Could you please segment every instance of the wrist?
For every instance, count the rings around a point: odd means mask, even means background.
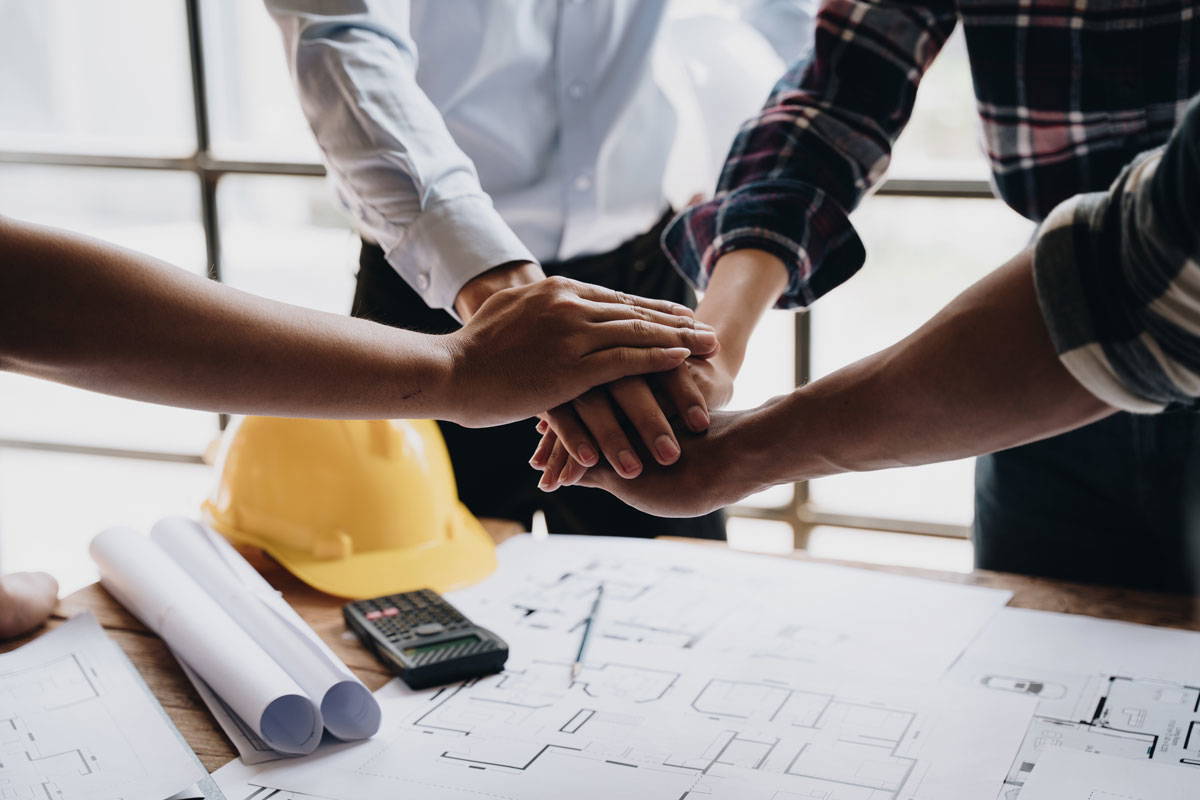
[[[783,263],[775,256],[762,250],[743,249],[730,252],[720,257],[713,268],[708,287],[696,311],[696,318],[714,327],[721,345],[719,356],[731,375],[736,375],[743,364],[749,339],[761,316],[772,307],[787,285],[788,273]]]
[[[503,264],[482,273],[466,283],[460,290],[455,300],[455,310],[464,321],[469,320],[490,296],[502,290],[535,283],[546,277],[539,264],[527,261],[518,261]]]

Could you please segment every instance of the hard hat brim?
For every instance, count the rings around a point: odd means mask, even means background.
[[[477,583],[493,572],[496,566],[495,543],[479,521],[459,502],[452,515],[450,535],[425,546],[354,554],[344,559],[327,560],[267,546],[264,550],[305,583],[323,592],[350,599],[364,599],[426,588],[442,593]]]

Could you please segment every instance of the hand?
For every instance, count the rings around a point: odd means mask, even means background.
[[[0,640],[15,637],[30,631],[43,623],[53,611],[57,602],[58,585],[53,577],[45,573],[11,573],[0,578]]]
[[[529,416],[583,394],[593,387],[629,376],[675,369],[690,355],[710,353],[717,349],[716,335],[705,325],[696,321],[686,307],[666,301],[641,298],[556,276],[526,286],[501,290],[489,296],[463,329],[443,337],[451,360],[450,385],[461,398],[462,411],[453,420],[468,426],[496,425]]]
[[[539,487],[546,491],[573,484],[598,461],[594,444],[598,443],[608,462],[620,477],[633,478],[642,472],[642,462],[638,448],[631,443],[618,417],[618,408],[637,433],[645,449],[659,465],[667,466],[678,461],[681,449],[665,409],[672,409],[692,432],[698,433],[708,428],[708,409],[722,406],[732,397],[733,371],[719,351],[708,358],[691,358],[674,370],[645,378],[630,378],[596,389],[568,404],[548,411],[538,429],[544,436],[529,463],[544,472]]]
[[[709,429],[703,434],[683,434],[683,453],[675,465],[666,468],[651,464],[635,479],[624,478],[604,464],[588,470],[579,481],[580,485],[605,489],[627,504],[644,512],[665,517],[698,516],[729,505],[763,488],[760,471],[755,467],[761,454],[745,441],[755,411],[713,413]]]

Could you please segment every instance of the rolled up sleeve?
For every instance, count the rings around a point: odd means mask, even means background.
[[[1194,100],[1167,145],[1136,158],[1106,192],[1079,195],[1062,203],[1050,214],[1040,230],[1034,252],[1035,283],[1042,314],[1062,364],[1084,387],[1111,406],[1138,413],[1156,413],[1172,407],[1200,405],[1200,116],[1200,99]]]

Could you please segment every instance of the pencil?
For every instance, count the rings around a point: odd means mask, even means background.
[[[592,626],[597,615],[604,590],[604,583],[599,583],[589,615],[584,621],[584,626],[578,651],[571,670],[572,680],[577,678],[582,668],[583,660],[589,639]]]

